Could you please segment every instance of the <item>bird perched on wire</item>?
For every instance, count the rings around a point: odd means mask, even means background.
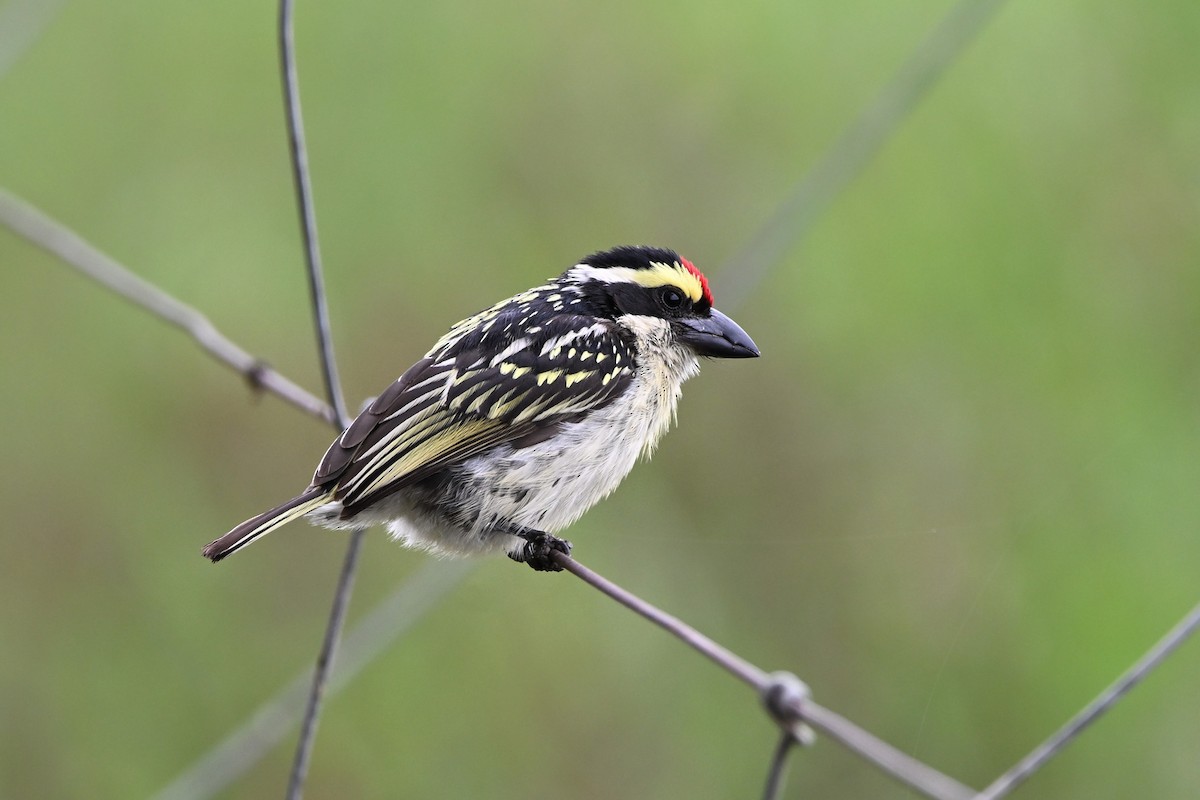
[[[214,563],[300,516],[330,528],[362,528],[383,523],[402,544],[451,555],[500,551],[539,570],[558,570],[552,551],[570,554],[570,543],[554,536],[615,489],[643,454],[649,455],[674,418],[682,383],[698,371],[698,357],[738,358],[759,356],[755,343],[735,322],[714,308],[706,278],[689,261],[668,249],[623,246],[589,256],[552,281],[518,294],[454,325],[424,356],[372,402],[330,446],[304,493],[243,523],[205,547],[202,553]]]

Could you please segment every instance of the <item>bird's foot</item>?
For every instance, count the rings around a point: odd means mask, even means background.
[[[571,554],[572,546],[569,541],[561,539],[540,531],[523,531],[514,535],[524,540],[523,546],[517,551],[508,554],[511,559],[518,562],[527,564],[536,571],[561,571],[562,567],[553,557],[553,552],[559,552],[567,556]]]

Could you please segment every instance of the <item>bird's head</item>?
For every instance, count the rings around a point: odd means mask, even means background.
[[[622,246],[590,255],[564,274],[563,279],[578,289],[597,314],[620,322],[628,316],[627,323],[639,318],[661,325],[664,321],[673,333],[675,339],[701,356],[725,358],[758,357],[758,347],[739,325],[715,308],[706,277],[690,262],[670,249],[641,246]]]

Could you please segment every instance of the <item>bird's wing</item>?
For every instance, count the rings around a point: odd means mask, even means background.
[[[606,405],[628,389],[635,365],[632,348],[612,323],[570,316],[522,332],[514,319],[450,341],[444,340],[378,397],[330,447],[313,477],[314,486],[333,487],[348,516],[382,497],[505,442],[520,447],[546,438],[560,425]]]

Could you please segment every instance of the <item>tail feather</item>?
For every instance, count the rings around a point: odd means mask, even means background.
[[[201,552],[214,563],[248,545],[266,534],[328,502],[332,493],[326,489],[315,487],[281,505],[243,522],[221,537],[208,544]]]

